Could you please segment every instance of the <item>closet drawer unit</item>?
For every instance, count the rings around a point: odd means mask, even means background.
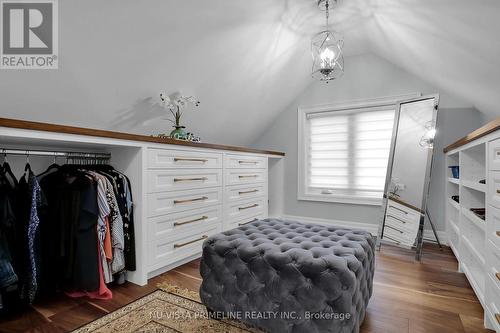
[[[201,209],[192,210],[150,218],[148,220],[148,240],[151,241],[161,238],[167,237],[173,234],[196,234],[199,229],[209,225],[222,224],[222,205],[215,206]]]
[[[264,213],[267,211],[267,198],[261,197],[263,198],[259,198],[232,203],[227,205],[225,208],[224,218],[228,221],[232,221],[235,219],[252,216]]]
[[[486,218],[487,223],[486,224],[487,235],[487,239],[489,239],[500,249],[500,209],[496,208],[490,205],[486,210],[487,217]]]
[[[490,171],[489,174],[488,185],[487,183],[488,188],[489,204],[494,206],[500,209],[500,172],[498,171]]]
[[[496,139],[496,140],[491,141],[488,143],[489,167],[490,170],[496,170],[500,171],[500,139]]]
[[[147,195],[147,207],[148,217],[159,216],[193,209],[217,205],[222,203],[222,188],[209,188],[205,189],[188,190],[162,193],[151,193]]]
[[[420,213],[414,210],[390,200],[389,200],[386,214],[400,219],[404,221],[415,222],[421,221],[420,220]]]
[[[246,170],[238,169],[229,169],[225,171],[225,185],[239,185],[259,183],[263,183],[267,181],[267,171],[260,169],[244,169]]]
[[[148,170],[147,173],[147,192],[152,193],[170,191],[193,189],[222,186],[222,169],[185,169],[183,170]]]
[[[175,235],[178,237],[169,237],[155,240],[150,243],[150,250],[148,254],[149,260],[148,264],[150,272],[191,256],[201,253],[203,242],[209,237],[222,231],[220,225],[211,225],[204,228],[198,229],[197,234],[187,235]]]
[[[267,168],[268,159],[265,157],[256,156],[248,155],[240,155],[226,154],[224,158],[224,164],[225,168],[232,168],[236,169],[247,168],[256,168],[254,169],[260,168],[264,169]]]
[[[240,227],[260,219],[266,218],[264,211],[250,216],[235,218],[231,220],[225,221],[224,226],[224,230],[228,230]]]
[[[195,152],[191,151],[158,149],[152,148],[148,148],[148,168],[151,169],[174,168],[222,168],[222,154],[220,153]]]
[[[225,187],[224,192],[225,190],[225,202],[230,203],[237,202],[243,200],[267,196],[267,187],[262,183],[256,184],[239,186]]]

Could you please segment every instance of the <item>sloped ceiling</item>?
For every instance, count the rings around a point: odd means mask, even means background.
[[[185,114],[189,129],[201,135],[204,141],[244,145],[253,142],[271,120],[311,83],[309,41],[311,35],[321,29],[324,18],[315,6],[314,0],[259,0],[253,1],[231,0],[157,0],[137,1],[59,0],[59,31],[60,69],[52,71],[0,71],[0,116],[150,134],[169,131],[170,124],[165,120],[166,114],[159,104],[158,93],[178,91],[198,97],[202,103],[198,110],[188,110]],[[350,66],[348,56],[373,52],[436,86],[455,93],[480,109],[492,115],[498,113],[500,78],[499,2],[451,0],[429,1],[405,0],[342,0],[333,13],[333,25],[345,36],[346,67]]]

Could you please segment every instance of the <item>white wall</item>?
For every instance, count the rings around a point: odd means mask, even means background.
[[[308,106],[399,95],[417,92],[426,94],[440,92],[440,102],[439,129],[436,138],[436,155],[431,190],[431,214],[434,218],[439,229],[444,229],[441,210],[444,206],[443,201],[444,181],[442,147],[450,143],[481,125],[481,114],[466,103],[441,90],[439,90],[414,76],[376,56],[370,54],[347,58],[345,76],[328,84],[314,82],[283,111],[278,116],[253,145],[257,148],[266,148],[286,152],[284,168],[285,175],[283,203],[283,213],[289,215],[367,223],[378,223],[380,212],[379,207],[359,205],[298,201],[297,196],[297,106]]]

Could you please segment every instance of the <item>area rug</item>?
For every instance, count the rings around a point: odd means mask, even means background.
[[[257,333],[262,332],[235,320],[219,320],[211,318],[200,301],[198,293],[167,284],[159,284],[159,289],[105,316],[77,329],[72,332],[79,333],[89,332],[96,333],[157,333],[184,332],[189,333],[250,332]]]

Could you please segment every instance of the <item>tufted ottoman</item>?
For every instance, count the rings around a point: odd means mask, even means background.
[[[227,318],[237,319],[270,332],[340,332],[344,333],[359,332],[373,287],[375,241],[371,234],[364,231],[272,219],[257,220],[242,227],[211,236],[204,243],[200,269],[203,280],[200,290],[201,300],[208,309]]]

